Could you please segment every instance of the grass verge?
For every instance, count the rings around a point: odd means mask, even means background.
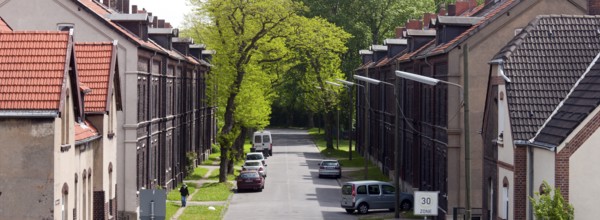
[[[181,196],[179,192],[179,190],[181,186],[181,184],[179,184],[176,188],[170,191],[167,195],[167,200],[174,201],[179,201],[181,200]],[[191,195],[196,189],[197,188],[197,184],[193,183],[186,183],[188,187],[188,191],[189,191]]]
[[[222,213],[224,210],[224,206],[212,206],[216,209],[214,210],[209,210],[209,206],[187,206],[182,215],[179,218],[179,220],[220,220],[222,215]]]
[[[231,189],[232,189],[233,185],[232,183],[227,182],[225,183],[206,183],[201,186],[199,192],[192,197],[192,201],[226,201],[229,196],[233,193]]]
[[[167,202],[166,205],[166,214],[165,219],[171,219],[172,217],[177,211],[180,207],[180,205],[176,203],[172,202]]]
[[[204,177],[209,170],[207,168],[201,167],[196,167],[191,175],[185,178],[187,180],[198,180]]]
[[[220,168],[216,168],[218,169],[213,170],[209,176],[208,179],[211,180],[219,180],[219,178]],[[236,167],[238,166],[234,167],[234,174],[230,174],[227,176],[227,180],[232,181],[230,180],[235,180],[235,177],[240,174],[239,173],[241,169],[241,167]]]

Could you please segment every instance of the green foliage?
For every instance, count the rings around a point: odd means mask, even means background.
[[[174,215],[180,207],[181,206],[176,203],[172,202],[167,202],[166,205],[166,214],[165,219],[171,219],[172,215],[173,217]]]
[[[194,152],[187,152],[186,155],[186,166],[185,173],[186,171],[186,176],[191,176],[194,171],[195,166],[195,162],[197,158],[197,154]]]
[[[529,197],[529,199],[532,203],[533,209],[537,219],[558,220],[570,220],[574,219],[574,210],[573,206],[565,201],[563,197],[558,188],[554,190],[552,188],[545,180],[542,186],[542,193],[536,192],[535,194],[537,198]]]
[[[181,199],[180,193],[179,190],[181,186],[181,184],[179,184],[176,188],[171,190],[167,195],[167,200],[172,201],[180,201]],[[190,196],[196,190],[197,186],[195,183],[186,183],[188,187],[188,191],[190,192]]]

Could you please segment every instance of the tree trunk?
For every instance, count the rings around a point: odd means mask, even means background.
[[[307,124],[308,122],[307,127],[310,128],[314,128],[315,126],[314,118],[314,114],[313,112],[309,112],[308,115],[308,120]]]
[[[325,113],[324,121],[325,131],[326,147],[329,149],[333,149],[333,125],[334,119],[333,112],[331,111]]]
[[[220,159],[221,159],[220,163],[219,182],[225,182],[227,181],[227,177],[229,160],[228,153],[229,155],[229,147],[222,144],[221,147],[221,152]]]

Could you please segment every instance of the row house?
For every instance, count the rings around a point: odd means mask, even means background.
[[[535,18],[526,26],[503,48],[491,59],[490,78],[488,85],[486,108],[483,127],[483,138],[488,148],[497,148],[497,177],[499,181],[494,186],[498,195],[493,202],[496,206],[493,215],[501,219],[535,219],[528,197],[535,197],[536,192],[542,193],[543,180],[559,189],[567,202],[573,204],[576,219],[593,219],[597,216],[594,204],[600,191],[595,185],[600,184],[599,169],[595,161],[600,154],[600,150],[597,145],[600,141],[600,116],[598,107],[600,103],[600,40],[599,36],[600,16],[578,15],[543,15]]]
[[[394,170],[393,152],[398,148],[402,152],[400,178],[402,190],[411,192],[416,190],[439,191],[439,219],[451,218],[453,214],[463,214],[467,205],[465,167],[465,134],[463,101],[461,96],[462,88],[445,84],[432,86],[396,77],[394,71],[399,70],[451,82],[462,86],[466,69],[470,83],[465,90],[469,95],[469,112],[470,176],[471,207],[475,208],[474,215],[487,218],[498,215],[495,209],[497,177],[495,148],[485,147],[480,130],[483,120],[489,66],[488,62],[510,39],[534,17],[541,14],[587,14],[587,1],[549,1],[487,0],[482,4],[469,0],[459,0],[434,14],[425,13],[422,20],[411,20],[396,30],[396,39],[406,39],[406,45],[396,44],[390,39],[385,53],[375,45],[367,51],[361,51],[363,63],[354,73],[394,84],[398,92],[395,99],[392,86],[362,84],[369,90],[369,103],[362,103],[364,93],[360,87],[357,96],[359,150],[368,142],[368,156],[381,167],[382,171]],[[368,116],[369,125],[364,124],[365,109],[370,109]],[[395,126],[395,115],[398,115],[398,134],[394,134]],[[359,131],[368,126],[367,136]],[[398,145],[394,147],[394,135],[398,136]],[[468,54],[463,54],[465,46]]]
[[[185,178],[186,166],[199,164],[208,156],[216,135],[215,107],[207,102],[206,86],[210,65],[207,61],[211,54],[204,46],[193,44],[192,40],[178,38],[178,29],[174,29],[168,22],[134,5],[129,7],[129,0],[104,1],[92,0],[59,0],[55,1],[35,0],[24,1],[14,0],[0,0],[0,13],[14,30],[73,30],[76,35],[75,42],[117,41],[118,78],[121,84],[123,111],[118,111],[114,138],[117,142],[117,162],[114,168],[119,171],[116,178],[117,206],[119,219],[137,219],[139,215],[138,192],[142,189],[162,188],[173,189]],[[193,153],[197,156],[194,161],[187,161],[186,155]],[[22,17],[22,11],[28,11],[28,17]]]
[[[74,43],[72,30],[60,32],[12,31],[8,28],[0,28],[0,113],[0,140],[3,144],[0,148],[0,175],[1,179],[0,194],[2,194],[0,219],[107,219],[116,215],[117,142],[114,138],[116,131],[116,114],[120,109],[118,76],[116,72],[116,45],[110,42],[104,43]]]

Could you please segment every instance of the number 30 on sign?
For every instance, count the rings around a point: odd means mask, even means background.
[[[414,213],[415,215],[424,216],[437,216],[438,214],[438,196],[439,192],[421,191],[415,191],[414,196]]]

